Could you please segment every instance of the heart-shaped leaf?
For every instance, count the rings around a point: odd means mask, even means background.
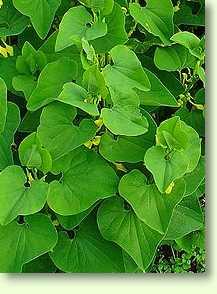
[[[80,213],[84,211],[94,204],[97,200],[113,196],[116,194],[117,190],[118,179],[114,171],[104,159],[100,157],[97,153],[84,147],[81,147],[71,152],[68,160],[68,164],[65,168],[62,179],[59,181],[53,181],[50,185],[48,200],[48,204],[52,210],[61,215],[72,215]]]
[[[48,184],[39,180],[35,180],[29,183],[30,187],[26,187],[27,179],[21,167],[17,166],[9,166],[0,173],[0,188],[1,186],[0,195],[1,204],[0,209],[0,224],[5,225],[9,223],[19,215],[27,215],[35,213],[42,209],[47,199],[49,187]]]
[[[105,241],[100,234],[96,223],[95,219],[91,216],[84,222],[79,226],[79,229],[74,231],[74,237],[71,239],[68,237],[66,232],[60,232],[58,242],[52,253],[50,255],[55,265],[60,269],[65,272],[90,273],[101,273],[124,272],[122,253],[121,249],[117,246],[111,242]],[[63,256],[62,251],[69,252]]]
[[[57,233],[52,223],[48,217],[42,214],[35,214],[37,215],[29,216],[25,217],[25,223],[20,224],[15,221],[5,226],[0,226],[0,272],[9,273],[16,273],[21,272],[24,264],[53,249],[56,244],[57,240]]]
[[[125,200],[129,202],[138,217],[149,226],[155,230],[163,234],[167,231],[172,215],[174,209],[176,205],[180,202],[184,195],[185,189],[185,184],[183,180],[176,182],[170,194],[162,194],[158,191],[157,187],[153,184],[147,184],[147,180],[145,176],[138,170],[133,170],[122,178],[119,185],[119,190],[120,194]]]
[[[72,123],[76,116],[76,110],[74,107],[58,102],[50,104],[44,108],[41,116],[40,125],[37,132],[41,143],[50,153],[53,161],[53,169],[55,166],[55,161],[59,159],[74,149],[80,146],[94,137],[96,132],[97,128],[93,121],[89,119],[83,119],[78,127]]]
[[[126,210],[124,207],[124,202],[122,198],[116,197],[104,201],[100,207],[98,213],[98,222],[100,231],[103,237],[108,240],[112,241],[116,243],[126,251],[133,259],[139,268],[145,271],[151,262],[153,258],[158,245],[162,239],[162,235],[156,231],[152,229],[139,219],[132,210]]]

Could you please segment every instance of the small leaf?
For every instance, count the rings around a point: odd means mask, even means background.
[[[48,217],[42,214],[35,214],[37,215],[29,216],[25,217],[25,221],[23,224],[19,224],[15,221],[5,226],[0,226],[0,272],[5,273],[16,273],[21,272],[24,264],[27,263],[53,249],[56,244],[57,240],[57,233],[50,220]]]

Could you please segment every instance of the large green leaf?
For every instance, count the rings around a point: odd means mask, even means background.
[[[48,204],[52,210],[61,215],[69,215],[81,213],[81,212],[86,210],[98,200],[116,195],[118,180],[114,170],[110,167],[108,163],[95,152],[84,147],[81,147],[71,152],[70,157],[63,173],[63,176],[60,181],[53,181],[50,185],[50,189],[48,199]]]
[[[91,41],[91,43],[95,49],[97,53],[105,53],[109,51],[114,47],[117,45],[127,43],[125,42],[129,39],[128,38],[125,28],[125,16],[123,11],[121,7],[115,1],[113,8],[112,13],[108,15],[105,17],[105,21],[107,25],[107,34],[104,36]]]
[[[53,249],[56,244],[57,240],[57,235],[56,231],[49,218],[42,214],[35,214],[37,215],[29,216],[25,217],[25,222],[22,224],[20,224],[15,221],[5,226],[0,226],[0,272],[5,273],[16,273],[21,272],[24,264]]]
[[[1,203],[0,210],[0,224],[5,225],[9,223],[19,215],[27,215],[35,213],[42,209],[46,201],[48,194],[48,184],[39,180],[35,180],[31,181],[27,179],[21,167],[13,165],[6,168],[0,173],[0,188],[1,186],[0,195],[0,199]],[[29,187],[25,186],[26,182],[31,186]]]
[[[32,133],[23,140],[19,146],[19,157],[22,165],[27,167],[30,168],[36,168],[40,170],[45,173],[46,173],[51,170],[52,166],[52,160],[49,151],[44,148],[38,138],[38,136],[35,132],[33,133]]]
[[[159,37],[164,44],[167,45],[171,43],[169,39],[173,35],[174,29],[173,21],[174,9],[171,0],[160,0],[162,1],[154,0],[148,0],[146,6],[142,7],[137,3],[130,3],[130,13],[135,20],[143,26],[146,30],[154,35]]]
[[[1,77],[0,80],[0,134],[4,131],[7,115],[7,87],[3,79]]]
[[[64,57],[46,65],[40,74],[38,80],[36,88],[33,91],[31,95],[28,100],[27,107],[29,111],[34,111],[56,99],[60,93],[64,84],[71,81],[76,77],[77,73],[77,66],[75,62],[68,58]]]
[[[0,9],[0,37],[5,37],[15,35],[22,33],[29,23],[29,19],[25,16],[20,13],[13,5],[12,0],[3,0],[3,5]]]
[[[35,1],[29,0],[13,0],[13,3],[17,10],[19,10],[22,14],[27,16],[30,17],[33,26],[40,38],[44,39],[47,35],[50,29],[56,12],[61,2],[61,0],[33,0]]]
[[[12,145],[14,141],[14,135],[19,125],[20,121],[20,115],[18,107],[13,103],[9,102],[7,107],[8,109],[7,113],[5,126],[4,130],[0,135],[0,170],[1,170],[8,166],[13,164],[13,162]]]
[[[108,240],[112,241],[116,243],[124,249],[133,259],[139,268],[145,271],[151,262],[155,254],[155,252],[162,238],[162,235],[156,231],[153,230],[138,218],[132,210],[126,210],[124,207],[124,201],[120,197],[116,197],[104,201],[100,207],[98,211],[98,223],[100,231],[103,237]]]
[[[23,265],[22,272],[23,273],[55,273],[57,269],[55,265],[53,263],[48,253],[46,253]]]
[[[128,93],[117,91],[119,90],[110,88],[111,96],[113,102],[113,106],[111,109],[107,108],[102,108],[101,115],[103,119],[103,122],[108,129],[115,135],[134,136],[138,136],[143,134],[148,131],[148,122],[145,116],[144,117],[139,108],[139,99],[137,95],[133,90],[129,90]]]
[[[100,21],[93,23],[93,19],[91,14],[87,11],[85,7],[81,6],[75,6],[77,7],[70,8],[65,14],[60,24],[59,31],[56,42],[56,51],[60,51],[72,45],[82,44],[81,43],[83,37],[87,40],[92,40],[104,36],[107,32],[107,26],[105,22]]]
[[[110,87],[121,91],[126,93],[132,89],[137,89],[142,91],[146,91],[150,90],[150,83],[148,78],[140,62],[135,53],[126,46],[122,45],[118,45],[111,50],[110,54],[115,65],[108,65],[103,69],[103,73],[107,84]]]
[[[146,150],[153,145],[155,141],[156,125],[153,119],[148,113],[143,111],[144,116],[147,118],[149,126],[148,128],[148,132],[143,135],[132,137],[123,136],[119,136],[115,139],[111,134],[107,133],[103,134],[100,141],[99,150],[100,154],[107,160],[114,162],[128,162],[132,163],[136,162],[143,161]]]
[[[153,73],[147,69],[144,69],[145,72],[150,82],[151,86],[151,87],[150,91],[146,91],[146,92],[138,90],[136,90],[140,100],[141,105],[156,106],[161,106],[178,107],[178,104],[173,94],[168,90],[157,76]]]
[[[185,197],[174,210],[174,211],[167,233],[165,239],[173,240],[176,239],[181,238],[189,233],[203,228],[204,225],[203,216],[201,209],[200,204],[196,196],[196,195]]]
[[[84,222],[80,226],[78,230],[74,231],[74,237],[70,239],[66,232],[59,232],[59,239],[57,244],[53,251],[50,255],[55,265],[60,269],[65,272],[88,273],[103,273],[120,272],[124,272],[122,253],[121,249],[116,245],[103,239],[99,232],[95,219],[91,216]],[[63,255],[63,251],[67,253]]]
[[[181,70],[186,67],[194,67],[196,63],[196,59],[190,55],[188,50],[183,46],[178,44],[168,47],[158,47],[155,52],[154,59],[155,64],[160,70],[173,71]]]
[[[167,231],[172,215],[174,209],[176,205],[180,202],[184,195],[185,189],[185,184],[183,180],[176,182],[170,194],[162,194],[158,191],[157,187],[153,184],[148,184],[145,176],[138,170],[133,170],[122,178],[119,185],[119,190],[120,194],[125,200],[129,202],[139,219],[140,219],[153,229],[163,234]]]
[[[54,164],[55,164],[55,161],[59,159],[74,149],[80,146],[88,141],[94,137],[96,132],[97,128],[93,121],[89,119],[83,119],[80,123],[78,127],[72,123],[76,116],[76,109],[69,105],[64,104],[60,102],[55,102],[50,104],[44,108],[42,113],[39,127],[37,132],[41,143],[50,153]]]

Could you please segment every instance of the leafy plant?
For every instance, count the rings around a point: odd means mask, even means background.
[[[201,272],[205,271],[204,221],[205,143],[205,70],[204,1],[149,0],[145,1],[97,0],[34,0],[1,0],[0,5],[0,272],[60,272],[81,273]]]

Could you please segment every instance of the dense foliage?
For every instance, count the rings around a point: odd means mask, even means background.
[[[149,0],[145,1],[109,0],[0,0],[0,272],[125,272],[129,273],[148,272],[203,272],[205,268],[204,223],[204,159],[205,129],[204,125],[205,105],[205,77],[204,0]]]

